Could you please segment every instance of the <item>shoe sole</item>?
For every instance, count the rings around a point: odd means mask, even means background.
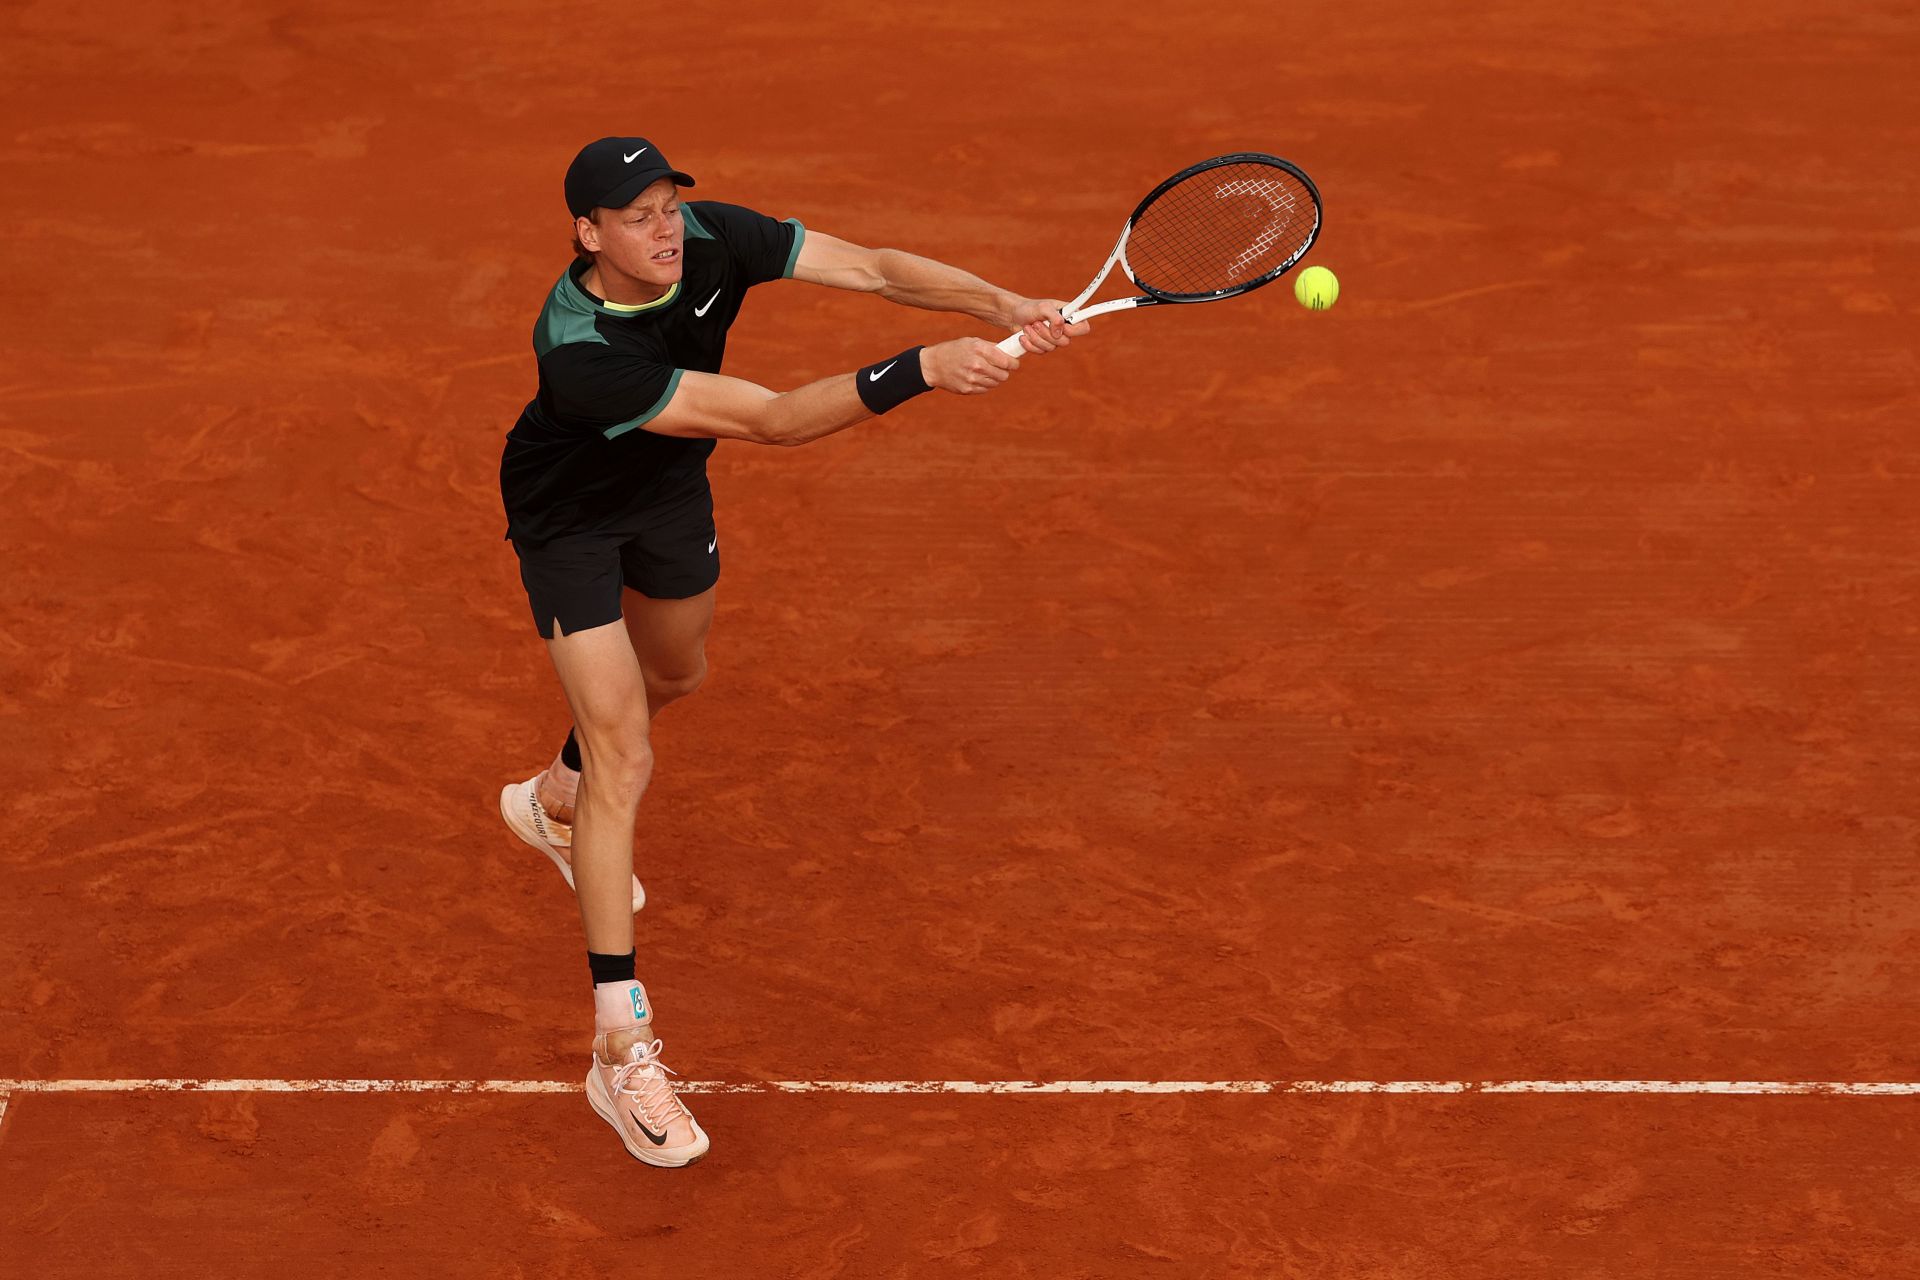
[[[611,1100],[606,1097],[597,1069],[590,1065],[586,1079],[586,1091],[589,1102],[596,1114],[615,1130],[629,1154],[640,1161],[654,1167],[681,1168],[697,1162],[709,1152],[703,1151],[690,1157],[680,1158],[663,1158],[658,1150],[635,1145],[617,1118]]]
[[[560,872],[569,889],[577,892],[571,866],[552,846],[538,836],[537,832],[526,829],[519,820],[513,802],[515,794],[524,784],[509,784],[501,791],[499,807],[504,821],[516,838],[547,856]],[[636,914],[643,909],[645,902],[644,889],[635,877],[631,911]]]

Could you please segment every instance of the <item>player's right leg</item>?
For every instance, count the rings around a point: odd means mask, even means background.
[[[662,1044],[653,1034],[651,1005],[634,975],[634,926],[625,893],[632,874],[634,822],[653,769],[647,691],[641,669],[624,626],[617,621],[569,635],[557,629],[547,646],[574,718],[583,764],[575,809],[573,869],[594,981],[596,1035],[585,1087],[594,1110],[616,1130],[630,1154],[649,1164],[673,1168],[694,1162],[708,1151],[709,1139],[672,1088],[671,1073],[660,1060]]]
[[[514,546],[542,636],[551,639],[557,622],[568,633],[591,629],[624,614],[628,635],[642,671],[650,715],[697,689],[706,671],[705,642],[714,614],[714,590],[720,567],[712,493],[703,467],[663,483],[642,521],[618,534],[567,537],[539,547]],[[518,839],[548,854],[571,886],[571,830],[581,767],[579,734],[573,731],[551,764],[531,779],[502,788],[501,814]],[[632,911],[639,912],[645,901],[637,876],[632,881]]]
[[[598,942],[619,942],[618,951],[629,951],[634,927],[623,891],[632,872],[634,826],[638,807],[651,776],[653,762],[646,691],[641,671],[624,626],[616,621],[572,634],[557,633],[547,644],[578,732],[583,765],[574,811],[572,858],[573,876],[590,949],[606,951]]]
[[[579,534],[536,546],[514,545],[538,632],[549,642],[603,629],[621,620],[622,571],[619,538]],[[552,766],[528,779],[504,786],[499,797],[500,813],[514,836],[548,856],[570,887],[577,889],[573,860],[577,768],[557,758]],[[644,904],[644,892],[637,877],[630,877],[630,912],[638,912]],[[564,775],[566,786],[555,787],[555,776]]]
[[[714,617],[715,589],[712,585],[690,596],[650,597],[629,585],[624,591],[622,609],[627,631],[642,669],[651,716],[656,718],[666,706],[697,691],[706,673],[705,642]],[[522,840],[537,847],[561,848],[569,844],[581,764],[578,735],[572,731],[549,767],[526,782],[505,789],[501,799],[503,818]],[[644,897],[636,886],[634,911],[640,910]]]

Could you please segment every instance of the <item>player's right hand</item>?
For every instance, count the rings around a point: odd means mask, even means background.
[[[977,337],[965,337],[923,348],[921,354],[921,370],[924,380],[934,388],[958,394],[980,394],[991,390],[1005,382],[1019,366],[1019,359],[1002,352],[996,344]]]

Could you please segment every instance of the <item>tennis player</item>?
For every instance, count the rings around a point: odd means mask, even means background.
[[[804,445],[894,409],[928,390],[978,395],[1004,384],[1019,364],[990,341],[967,337],[888,354],[865,367],[779,394],[721,374],[726,335],[752,286],[787,278],[884,297],[904,305],[966,315],[1002,331],[1019,329],[1027,353],[1052,352],[1087,329],[1066,324],[1058,300],[1022,298],[948,265],[895,250],[872,250],[728,203],[682,201],[693,181],[646,138],[602,138],[579,151],[565,176],[565,198],[573,219],[575,260],[555,283],[533,328],[540,386],[507,437],[501,468],[502,495],[524,588],[572,714],[573,728],[548,769],[501,792],[500,811],[516,837],[549,856],[578,896],[594,987],[595,1033],[586,1087],[590,1102],[634,1157],[654,1166],[683,1167],[707,1153],[710,1140],[672,1087],[647,994],[636,978],[633,918],[645,898],[633,868],[635,814],[653,771],[650,720],[702,683],[721,560],[705,463],[720,438],[772,445]]]

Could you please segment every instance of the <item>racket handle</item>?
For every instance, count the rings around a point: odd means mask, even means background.
[[[997,344],[998,348],[1004,353],[1019,358],[1027,353],[1021,341],[1021,334],[1016,332]],[[1079,318],[1069,307],[1063,314],[1069,325]]]
[[[1128,298],[1111,300],[1080,309],[1080,302],[1084,302],[1087,295],[1083,294],[1080,301],[1063,308],[1063,318],[1071,325],[1105,314],[1135,308],[1147,300],[1141,298]],[[1001,352],[1018,357],[1027,353],[1017,332],[997,344]],[[1089,294],[1101,281],[1096,279],[1095,284],[1089,287]]]

